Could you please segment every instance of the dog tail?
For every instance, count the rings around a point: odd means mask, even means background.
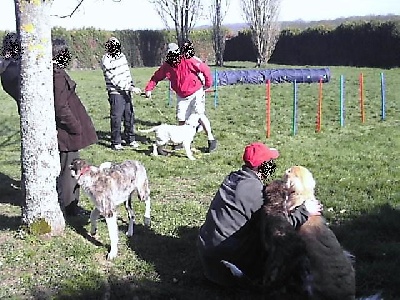
[[[143,130],[145,129],[139,129],[136,131],[144,133],[148,133],[156,131],[159,127],[159,125],[157,126],[155,126],[149,129]]]

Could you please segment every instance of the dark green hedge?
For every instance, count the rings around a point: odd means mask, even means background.
[[[400,21],[355,21],[344,23],[336,27],[320,25],[304,29],[288,28],[282,31],[273,54],[269,62],[274,64],[297,65],[332,65],[378,67],[388,68],[393,67],[400,67]],[[116,36],[121,42],[125,54],[131,66],[158,66],[165,57],[166,44],[175,40],[173,31],[139,30],[104,31],[92,28],[86,28],[78,30],[66,30],[62,28],[53,28],[52,33],[53,37],[62,37],[66,39],[70,46],[73,57],[72,68],[98,68],[101,58],[104,53],[104,44],[110,36]],[[257,61],[249,30],[239,32],[237,36],[232,36],[227,40],[224,55],[224,61]],[[210,63],[214,61],[211,30],[195,30],[191,35],[196,51],[196,55]],[[1,40],[5,33],[0,31]]]

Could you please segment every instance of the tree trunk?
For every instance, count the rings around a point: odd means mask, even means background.
[[[22,212],[22,220],[32,233],[51,235],[59,235],[65,230],[65,221],[58,200],[56,188],[56,179],[60,171],[60,167],[55,118],[53,88],[53,70],[51,48],[51,39],[50,8],[52,0],[15,0],[16,17],[22,50],[21,63],[21,110],[20,114],[21,136],[21,156],[23,184],[25,188]]]

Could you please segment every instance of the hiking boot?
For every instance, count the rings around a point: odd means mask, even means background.
[[[210,153],[216,150],[217,146],[217,141],[215,140],[208,140],[208,153]]]

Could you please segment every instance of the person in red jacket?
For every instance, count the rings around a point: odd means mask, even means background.
[[[204,63],[200,64],[199,61],[193,58],[187,58],[181,55],[178,45],[171,42],[168,46],[167,59],[155,72],[145,87],[145,93],[147,98],[151,98],[151,92],[159,82],[167,78],[171,83],[171,87],[177,95],[177,118],[179,125],[183,125],[190,115],[195,113],[200,115],[199,121],[204,129],[208,139],[208,152],[214,151],[217,146],[217,142],[213,136],[210,122],[205,113],[205,90],[211,87],[213,79],[209,67]],[[204,85],[201,79],[198,74],[204,75]]]

